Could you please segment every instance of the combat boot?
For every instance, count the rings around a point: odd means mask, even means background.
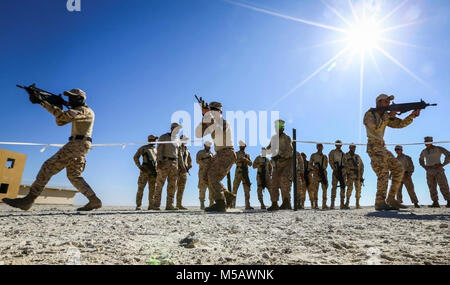
[[[414,207],[417,208],[421,208],[419,204],[418,203],[414,203]]]
[[[223,200],[217,200],[212,206],[208,207],[205,208],[205,211],[208,212],[226,212],[226,208],[225,201]]]
[[[141,210],[141,207],[140,206],[136,206],[135,210],[137,211]]]
[[[263,201],[260,201],[261,207],[262,210],[266,209],[266,207]]]
[[[172,204],[167,204],[165,208],[166,211],[170,210],[174,211],[179,210],[176,206],[175,208]]]
[[[348,200],[344,205],[344,209],[347,210],[349,210],[350,209]]]
[[[249,201],[247,198],[245,205],[246,203],[245,208],[247,210],[254,210],[253,206],[252,208]]]
[[[386,202],[396,210],[403,209],[407,208],[408,207],[402,204],[398,201],[394,199],[390,199],[388,198]]]
[[[327,206],[325,201],[323,201],[322,204],[322,209],[325,209],[323,210],[328,209],[330,208]]]
[[[433,201],[432,205],[428,206],[431,208],[440,208],[440,206],[438,202],[439,201]]]
[[[225,197],[226,205],[227,208],[231,208],[235,202],[236,198],[236,195],[229,191],[225,190],[223,192]],[[213,205],[209,206],[212,207],[212,206]]]
[[[331,201],[330,209],[335,209],[335,205],[334,201]],[[342,208],[342,207],[341,206],[341,208]]]
[[[282,205],[278,208],[281,210],[287,210],[292,209],[290,203],[289,204],[288,200],[283,200]]]
[[[12,207],[19,208],[26,211],[30,209],[32,206],[37,196],[30,193],[29,194],[22,198],[18,198],[14,199],[4,198],[2,201],[6,204]]]
[[[446,208],[450,208],[450,200],[448,200],[447,203]]]
[[[356,202],[356,209],[361,209],[359,202],[359,199],[357,199]]]
[[[272,205],[266,210],[269,211],[276,211],[280,210],[279,206],[278,206],[277,202],[272,202]]]
[[[178,202],[176,208],[178,208],[180,210],[187,210],[187,208],[183,206],[182,206],[181,202],[179,205]]]
[[[319,201],[315,201],[314,204],[313,210],[314,209],[319,209],[318,202]]]
[[[91,195],[93,196],[87,197],[89,200],[89,201],[86,205],[82,207],[77,209],[77,211],[89,211],[100,208],[102,207],[102,203],[100,199],[95,195]]]
[[[389,209],[390,207],[387,203],[383,201],[384,202],[376,203],[375,206],[375,210],[378,211],[385,211]]]
[[[200,209],[203,210],[205,209],[205,206],[204,201],[200,201]]]

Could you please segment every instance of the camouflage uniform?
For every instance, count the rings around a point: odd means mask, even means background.
[[[304,162],[302,157],[300,153],[296,151],[297,165],[297,189],[296,189],[298,200],[301,209],[302,208],[304,207],[305,196],[306,194],[306,187],[304,179]]]
[[[389,175],[389,171],[391,172],[392,182],[388,196],[388,203],[395,201],[395,196],[403,180],[403,169],[400,162],[396,159],[392,153],[385,148],[384,135],[386,127],[397,128],[404,128],[413,122],[414,115],[410,115],[404,119],[394,118],[390,118],[388,113],[384,112],[381,116],[375,111],[369,110],[365,113],[364,122],[368,139],[367,152],[371,160],[371,166],[377,176],[377,188],[375,205],[384,205],[386,202],[386,194],[388,186]]]
[[[248,166],[252,166],[252,162],[250,158],[250,155],[241,150],[236,152],[236,166],[234,178],[233,183],[233,194],[237,195],[238,189],[242,181],[245,197],[245,204],[246,208],[250,208],[250,185],[251,185],[248,174]],[[233,202],[233,207],[235,207],[236,201]],[[245,174],[245,167],[247,172]]]
[[[198,177],[199,199],[201,204],[204,205],[206,190],[208,185],[207,183],[207,179],[206,174],[213,155],[211,151],[207,151],[205,149],[198,151],[196,157],[196,161],[199,166]],[[212,197],[212,191],[208,189],[209,195],[209,206],[211,206],[212,205],[214,201]]]
[[[138,180],[138,188],[136,198],[136,206],[139,207],[141,206],[144,189],[148,182],[149,195],[148,193],[149,207],[151,207],[154,203],[154,195],[156,184],[156,177],[157,155],[157,151],[154,144],[148,144],[143,146],[138,149],[133,158],[135,163],[137,167],[141,169],[140,174]],[[153,171],[149,168],[150,160],[153,161],[155,169]],[[140,157],[144,158],[141,166]]]
[[[331,201],[331,208],[334,208],[334,205],[336,196],[336,192],[338,183],[341,184],[338,178],[338,167],[341,167],[342,171],[342,176],[344,180],[344,185],[339,185],[340,189],[340,193],[341,209],[343,208],[345,197],[345,181],[346,173],[345,175],[344,156],[344,152],[339,149],[333,149],[328,156],[329,160],[329,164],[332,169],[332,178]]]
[[[187,180],[188,172],[192,167],[192,161],[191,157],[190,152],[184,144],[183,144],[179,147],[178,168],[178,178],[177,182],[176,201],[176,207],[178,208],[185,209],[182,205],[182,200]]]
[[[315,203],[316,209],[318,206],[318,198],[319,184],[321,185],[322,191],[322,208],[326,208],[327,196],[328,181],[322,181],[322,180],[318,172],[319,168],[317,167],[322,166],[325,178],[327,178],[328,157],[325,155],[317,152],[311,155],[308,168],[312,170],[311,188],[312,188],[314,193]]]
[[[55,154],[43,164],[35,180],[30,189],[30,193],[36,196],[39,196],[50,179],[54,175],[66,167],[67,176],[72,185],[81,193],[88,198],[95,195],[94,191],[91,188],[85,181],[81,175],[85,168],[86,160],[86,155],[91,148],[91,139],[95,115],[92,109],[87,106],[81,106],[65,111],[44,101],[39,103],[52,114],[56,117],[56,125],[62,126],[72,122],[72,128],[70,141],[66,144]]]
[[[397,158],[401,164],[404,170],[403,180],[398,191],[396,196],[398,201],[403,204],[402,195],[402,190],[404,184],[406,188],[412,203],[417,204],[418,203],[418,199],[415,192],[414,187],[414,185],[412,179],[412,175],[414,171],[414,165],[412,160],[410,156],[403,154],[401,156],[397,156]]]
[[[304,207],[304,205],[306,198],[306,192],[308,192],[309,200],[310,200],[311,208],[315,208],[315,201],[317,200],[313,189],[310,183],[312,180],[312,173],[309,168],[309,161],[304,159],[303,163],[304,167],[303,166],[304,171],[303,174],[304,180],[302,186],[302,191],[300,197],[300,205]]]
[[[197,127],[195,133],[196,137],[200,138],[210,134],[214,142],[214,149],[216,153],[212,158],[209,166],[206,172],[209,190],[212,191],[212,196],[215,201],[225,201],[224,192],[227,190],[221,181],[229,172],[231,168],[236,161],[236,155],[233,149],[232,134],[230,125],[221,116],[217,120],[213,118],[212,112],[207,112],[204,116],[202,122]]]
[[[271,186],[272,165],[270,161],[271,160],[266,157],[260,155],[255,158],[255,159],[253,163],[253,168],[258,170],[257,171],[257,190],[258,200],[260,203],[262,208],[266,208],[265,207],[263,200],[263,192],[266,187],[270,192]]]
[[[166,208],[173,209],[173,202],[177,183],[178,169],[178,148],[177,143],[171,143],[169,144],[158,144],[157,149],[157,159],[158,169],[157,173],[156,186],[154,198],[154,208],[159,208],[161,203],[162,190],[167,178],[168,183],[167,188],[167,193]],[[159,137],[159,142],[170,141],[173,139],[171,133],[167,133]]]
[[[362,184],[361,180],[363,176],[364,172],[364,165],[362,160],[359,155],[355,153],[347,152],[344,156],[344,163],[346,170],[346,183],[347,187],[346,200],[346,204],[347,208],[349,205],[349,201],[352,195],[353,187],[355,187],[356,193],[355,198],[356,196],[356,207],[359,208],[359,203],[361,195],[361,188]]]
[[[439,186],[441,193],[445,200],[450,201],[450,195],[448,182],[445,173],[444,166],[450,163],[450,152],[446,149],[442,147],[438,146],[433,146],[429,149],[425,149],[421,152],[419,161],[421,166],[426,169],[427,181],[430,192],[431,198],[433,202],[437,203],[438,201],[437,184]],[[443,167],[432,167],[435,165],[440,164],[441,154],[445,156],[444,162],[442,163]]]
[[[290,193],[293,177],[293,149],[291,139],[286,133],[282,133],[280,134],[276,134],[271,138],[271,142],[266,149],[271,151],[272,155],[272,162],[273,168],[271,184],[271,191],[270,191],[272,203],[277,203],[279,199],[279,189],[281,189],[281,193],[283,204],[287,207],[291,205],[290,197]]]

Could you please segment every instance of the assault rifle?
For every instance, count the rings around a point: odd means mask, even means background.
[[[355,168],[354,172],[357,178],[358,176],[359,178],[360,173],[359,166],[356,161],[356,159],[351,158],[351,161],[353,165],[356,169]],[[364,185],[365,187],[364,183],[365,179],[361,177],[360,180],[360,181],[363,187]]]
[[[197,97],[197,95],[194,95],[194,96],[202,109],[209,109],[209,105],[207,102],[206,103],[202,97],[198,98],[200,97]]]
[[[58,107],[62,109],[63,105],[69,108],[69,103],[63,99],[61,94],[57,95],[54,94],[45,90],[37,88],[35,83],[31,84],[33,85],[27,86],[15,85],[18,87],[26,90],[30,97],[30,100],[34,103],[38,103],[42,101],[45,101],[54,106]]]
[[[157,172],[155,162],[151,159],[147,153],[144,153],[144,155],[146,158],[146,162],[143,162],[142,166],[148,171],[150,172],[153,177],[155,177],[157,176]]]
[[[338,187],[343,188],[345,188],[345,181],[343,173],[343,171],[342,171],[344,167],[343,165],[339,165],[339,163],[337,162],[335,162],[336,174],[336,178],[337,176],[340,185],[338,185]]]
[[[395,112],[401,114],[402,114],[409,111],[416,110],[420,109],[418,110],[424,109],[429,106],[437,106],[437,104],[431,104],[424,102],[421,98],[421,101],[419,102],[406,103],[398,104],[393,103],[387,107],[380,107],[372,108],[369,110],[373,112],[376,111],[380,111],[387,112],[385,111]]]
[[[322,183],[328,187],[328,182],[327,178],[325,174],[325,171],[323,167],[320,163],[315,163],[315,165],[318,170],[319,176]]]

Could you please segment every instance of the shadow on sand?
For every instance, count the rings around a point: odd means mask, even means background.
[[[450,221],[450,214],[421,214],[415,213],[408,211],[377,211],[375,212],[371,212],[366,215],[367,217],[386,218],[396,219],[415,220],[435,220]]]

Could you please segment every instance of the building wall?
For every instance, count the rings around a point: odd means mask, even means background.
[[[27,156],[24,154],[14,152],[2,149],[0,149],[0,203],[4,197],[11,198],[16,198],[18,194],[20,185]]]
[[[48,188],[46,187],[41,194],[35,201],[36,204],[46,204],[67,205],[73,205],[75,197],[77,191],[64,189]],[[20,185],[20,189],[18,194],[18,198],[26,196],[29,193],[30,187],[29,185]]]

